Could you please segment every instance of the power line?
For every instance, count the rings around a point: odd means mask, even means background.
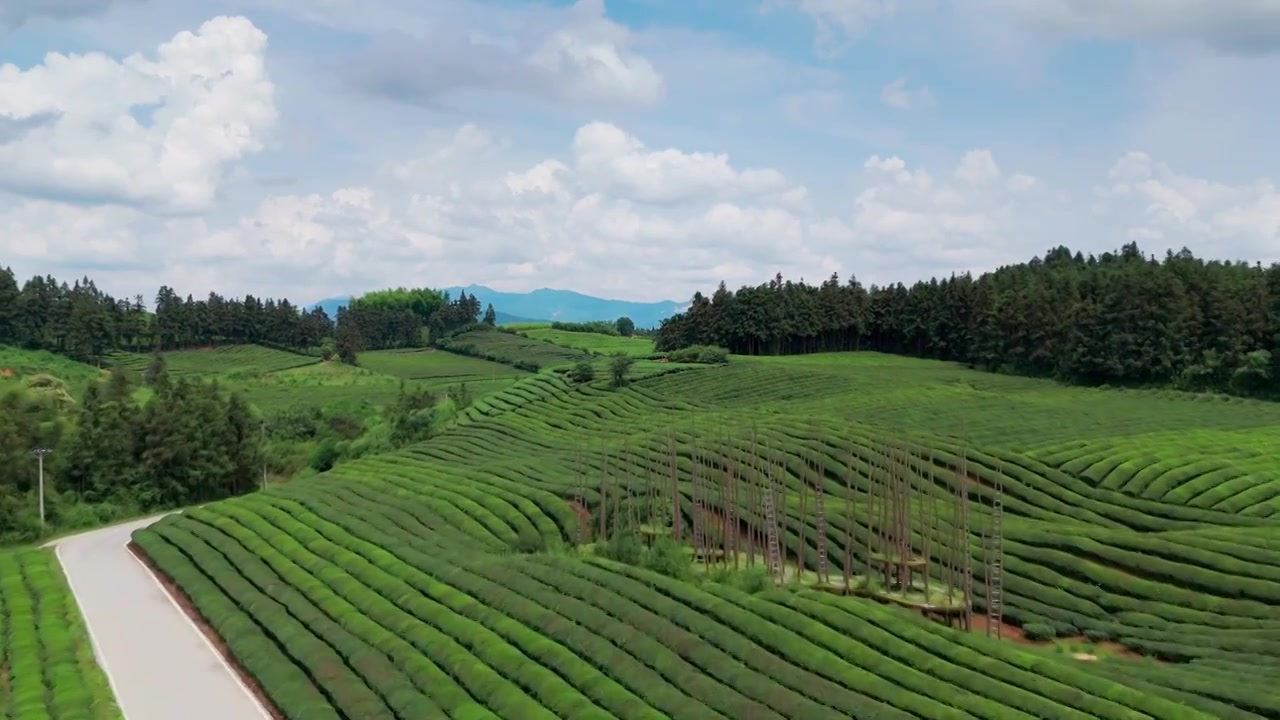
[[[38,447],[31,450],[29,453],[37,458],[38,463],[39,511],[40,521],[42,529],[45,527],[45,511],[44,488],[44,458],[54,451],[48,448]]]

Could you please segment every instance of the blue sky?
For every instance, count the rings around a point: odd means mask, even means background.
[[[694,290],[762,281],[776,274],[814,281],[834,272],[879,284],[988,268],[1025,259],[1058,244],[1098,253],[1135,239],[1150,253],[1185,246],[1209,256],[1280,261],[1280,134],[1271,129],[1280,107],[1280,4],[1253,0],[935,0],[551,1],[409,0],[9,0],[0,6],[0,260],[20,274],[91,275],[111,292],[152,294],[161,281],[195,295],[214,290],[308,300],[399,284],[482,284],[513,292],[550,286],[638,300],[686,299]]]

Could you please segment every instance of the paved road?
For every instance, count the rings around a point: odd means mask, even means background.
[[[153,517],[52,541],[87,623],[99,663],[107,674],[126,720],[259,720],[270,717],[153,576],[126,548],[132,532],[158,520]]]

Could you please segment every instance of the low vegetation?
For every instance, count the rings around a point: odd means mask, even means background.
[[[122,716],[115,704],[108,682],[96,663],[80,614],[53,553],[45,550],[0,551],[0,658],[0,713],[3,717],[27,720],[120,720]]]
[[[204,503],[134,534],[135,547],[182,590],[284,717],[293,719],[546,718],[1229,718],[1280,718],[1280,483],[1269,460],[1280,448],[1272,355],[1273,315],[1243,312],[1278,287],[1276,270],[1198,261],[1183,253],[1155,264],[1132,247],[1091,259],[1064,250],[985,276],[883,288],[782,282],[701,296],[648,340],[619,322],[494,327],[492,308],[427,289],[389,289],[358,299],[334,321],[277,300],[184,301],[163,288],[153,315],[82,285],[0,283],[0,465],[0,527],[8,541],[36,537],[33,446],[48,446],[50,528],[95,524],[147,507]],[[7,717],[115,717],[92,673],[80,631],[42,552],[0,553],[0,713]]]
[[[1216,401],[1175,393],[1070,389],[1041,381],[986,375],[933,362],[860,354],[733,362],[727,366],[642,378],[614,390],[606,374],[580,385],[543,373],[474,403],[442,434],[396,453],[365,457],[307,481],[174,516],[134,536],[140,547],[193,598],[287,715],[407,718],[468,711],[492,717],[1044,717],[1115,718],[1268,717],[1280,712],[1274,634],[1280,631],[1280,561],[1268,539],[1280,522],[1256,504],[1280,491],[1265,473],[1240,487],[1263,487],[1246,506],[1228,507],[1169,492],[1213,469],[1202,465],[1162,482],[1166,490],[1108,480],[1085,457],[1119,458],[1123,447],[1170,447],[1155,441],[1194,423],[1210,429],[1196,449],[1270,447],[1265,428],[1280,419],[1280,407],[1253,401]],[[813,584],[820,552],[812,492],[823,486],[828,572],[841,573],[848,540],[870,521],[867,481],[904,456],[911,486],[923,487],[964,465],[976,519],[999,486],[1004,495],[1004,612],[1007,641],[941,626],[909,612],[827,592]],[[648,531],[673,525],[648,498],[674,456],[684,530],[736,515],[744,533],[764,522],[745,499],[699,489],[695,479],[727,472],[764,478],[770,457],[783,462],[780,529],[789,578],[780,591],[760,579],[764,554],[700,570],[696,559],[661,563],[616,547],[624,533],[642,548]],[[984,572],[973,520],[974,603],[984,613]],[[1030,643],[1035,638],[1093,650],[1088,661]],[[851,561],[853,575],[867,575],[864,538]],[[599,534],[600,515],[608,514],[614,535]],[[321,664],[343,672],[315,675]]]

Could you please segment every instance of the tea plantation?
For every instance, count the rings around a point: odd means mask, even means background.
[[[727,365],[641,375],[624,389],[609,389],[605,380],[574,386],[556,373],[508,373],[507,386],[475,401],[449,430],[424,443],[339,465],[317,477],[173,515],[134,535],[135,544],[182,589],[284,716],[293,719],[552,718],[1235,718],[1280,717],[1280,480],[1270,459],[1279,448],[1280,405],[1174,393],[1073,389],[1041,381],[977,373],[953,365],[870,354],[833,354],[780,359],[733,358]],[[911,488],[924,488],[963,466],[975,507],[1003,491],[1005,640],[947,627],[910,610],[789,582],[779,589],[740,562],[700,573],[676,560],[665,566],[608,559],[589,542],[603,515],[641,517],[628,531],[667,523],[651,494],[655,477],[670,478],[673,464],[683,526],[727,516],[751,524],[752,508],[738,496],[700,492],[694,478],[727,470],[758,480],[781,465],[783,553],[804,558],[806,577],[821,565],[866,574],[865,557],[843,551],[852,531],[867,523],[870,480],[896,461]],[[531,339],[490,332],[467,350],[511,361]],[[960,542],[975,566],[972,597],[982,613],[984,557],[975,530]],[[544,368],[580,359],[576,351],[539,346],[529,361]],[[823,524],[802,498],[820,487],[826,495]],[[942,562],[939,549],[914,536],[911,550]],[[382,372],[406,377],[394,357],[382,357]]]
[[[0,551],[0,717],[17,720],[118,720],[122,717],[115,704],[107,681],[96,663],[78,609],[52,551],[32,550]]]

